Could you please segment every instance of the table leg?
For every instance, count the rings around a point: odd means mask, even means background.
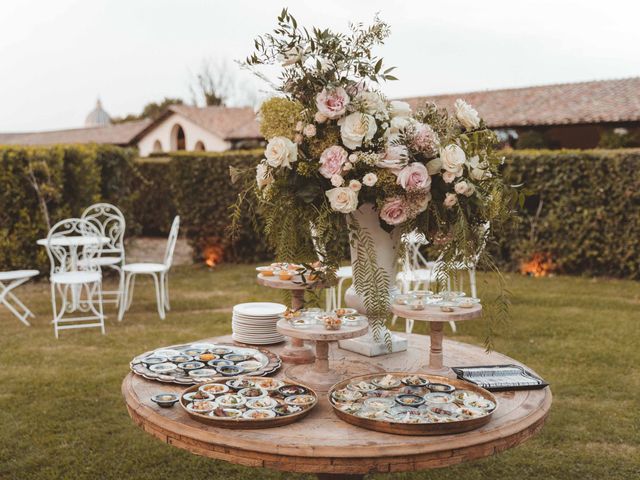
[[[303,339],[294,338],[290,338],[290,344],[284,348],[280,355],[283,361],[296,364],[306,364],[314,362],[314,354],[312,348],[305,345]],[[304,307],[304,290],[294,290],[291,292],[292,296],[292,310],[298,310]]]
[[[426,371],[430,373],[441,375],[447,375],[451,373],[450,369],[444,365],[443,358],[443,349],[442,345],[443,341],[443,332],[444,322],[430,322],[430,342],[429,365]]]

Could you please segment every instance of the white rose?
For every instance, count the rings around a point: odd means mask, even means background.
[[[263,162],[259,163],[256,168],[256,181],[259,189],[261,190],[273,182],[273,178],[269,170],[265,159]]]
[[[361,182],[355,179],[352,179],[349,183],[349,188],[354,191],[357,192],[361,189],[362,185]]]
[[[344,172],[349,171],[353,168],[353,164],[350,162],[346,162],[343,167]]]
[[[396,117],[409,116],[411,115],[411,109],[410,105],[406,102],[400,101],[390,101],[390,113],[392,117]]]
[[[395,117],[391,119],[389,130],[390,130],[390,133],[396,133],[406,128],[412,124],[412,119],[408,117]]]
[[[383,99],[378,93],[374,92],[367,91],[363,91],[356,96],[356,100],[361,103],[364,109],[365,113],[373,115],[380,112],[384,112],[386,107],[385,103]]]
[[[455,180],[456,176],[454,173],[449,172],[445,171],[442,175],[443,181],[446,183],[451,183]]]
[[[372,139],[377,130],[377,126],[374,117],[368,114],[363,114],[358,111],[344,117],[338,122],[341,127],[341,138],[344,145],[351,150],[361,147],[363,143]]]
[[[356,210],[358,205],[358,193],[347,187],[339,187],[327,191],[325,193],[329,200],[333,210],[338,212],[347,214]]]
[[[454,191],[458,194],[462,195],[466,193],[469,188],[469,184],[465,181],[464,180],[455,184],[454,189]]]
[[[470,177],[474,180],[479,181],[485,178],[488,178],[489,176],[486,171],[480,168],[472,168],[470,173]]]
[[[336,174],[332,176],[330,180],[331,184],[335,187],[339,187],[343,185],[344,181],[343,177],[340,175]]]
[[[455,114],[459,122],[468,130],[477,128],[480,124],[480,118],[478,112],[471,106],[461,99],[457,99],[454,106],[455,108]]]
[[[368,187],[372,187],[377,183],[378,179],[378,178],[376,174],[372,172],[365,174],[362,181],[362,183]]]
[[[440,158],[442,162],[442,168],[448,172],[453,173],[457,177],[462,175],[464,165],[466,160],[466,156],[463,150],[458,145],[450,144],[440,150]]]
[[[352,163],[356,163],[358,159],[358,157],[356,153],[353,153],[348,156],[348,160]]]
[[[265,155],[267,163],[274,168],[281,167],[291,168],[291,164],[297,161],[297,145],[285,137],[274,137],[269,142],[265,150]]]

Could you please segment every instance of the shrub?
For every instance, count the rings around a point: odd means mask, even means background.
[[[133,216],[137,224],[141,226],[140,231],[143,235],[152,236],[168,236],[172,221],[177,212],[171,189],[172,180],[169,165],[170,157],[159,157],[151,159],[139,159],[137,165],[139,175],[136,179],[136,195],[133,207]]]
[[[515,143],[515,148],[520,150],[523,149],[543,149],[551,147],[550,143],[548,139],[544,133],[537,131],[533,130],[530,130],[520,133]]]
[[[515,228],[513,233],[501,238],[497,247],[502,261],[514,268],[537,252],[550,254],[559,271],[570,274],[599,275],[640,279],[640,154],[640,150],[544,150],[540,151],[513,151],[506,156],[505,177],[513,184],[522,183],[531,194],[526,203],[523,221]]]

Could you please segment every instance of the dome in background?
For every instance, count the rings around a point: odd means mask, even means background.
[[[102,107],[100,99],[98,99],[96,103],[96,107],[90,112],[86,118],[85,123],[85,127],[98,127],[111,125],[111,121],[110,117],[106,111]]]

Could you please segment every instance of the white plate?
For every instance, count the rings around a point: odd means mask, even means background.
[[[243,337],[239,337],[233,333],[232,338],[234,340],[242,343],[246,343],[252,345],[268,345],[273,344],[280,343],[284,341],[284,337],[277,339],[263,339],[249,338],[247,339]]]
[[[251,303],[246,303],[235,305],[232,312],[245,316],[260,317],[267,317],[280,315],[286,311],[287,307],[281,304],[268,302],[255,302]]]

